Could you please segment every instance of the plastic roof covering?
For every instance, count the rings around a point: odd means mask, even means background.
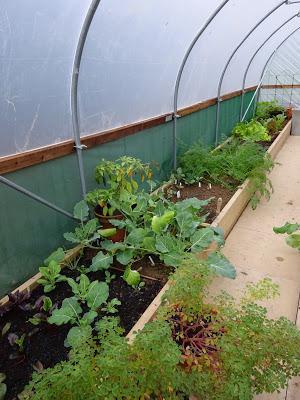
[[[270,63],[266,74],[262,83],[267,85],[278,84],[300,85],[300,61],[299,57],[300,51],[300,30],[284,44]],[[300,107],[300,88],[285,88],[283,89],[262,89],[260,95],[260,100],[267,101],[275,97],[281,104],[286,105],[290,104],[298,108]]]
[[[222,0],[201,1],[197,0],[171,0],[142,2],[138,0],[102,0],[94,19],[85,46],[79,80],[80,110],[80,128],[83,135],[120,126],[172,111],[173,94],[176,77],[182,59],[191,41],[209,16]],[[73,60],[80,30],[91,0],[53,0],[45,2],[30,0],[23,2],[16,0],[1,0],[0,11],[0,115],[1,137],[0,156],[23,151],[72,138],[70,103],[70,82]],[[279,4],[280,0],[230,0],[196,44],[186,65],[179,91],[179,107],[190,105],[216,96],[219,77],[226,62],[235,47],[248,32],[270,9]],[[249,60],[256,49],[274,29],[299,10],[300,4],[284,5],[261,25],[238,52],[230,65],[224,80],[222,93],[232,92],[241,88],[243,73]],[[268,42],[258,55],[249,72],[247,86],[257,85],[264,64],[274,49],[300,22],[295,18]]]

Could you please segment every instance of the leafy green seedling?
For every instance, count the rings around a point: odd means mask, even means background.
[[[108,285],[109,284],[116,278],[116,275],[115,274],[111,274],[109,271],[105,271],[105,281]]]
[[[91,282],[87,276],[82,273],[79,278],[78,284],[73,278],[67,278],[67,281],[76,297],[80,302],[87,303],[88,307],[92,310],[96,310],[103,304],[107,301],[109,294],[109,290],[108,286],[106,282],[100,282],[96,280]]]
[[[85,338],[91,335],[92,330],[90,325],[94,321],[97,316],[97,312],[92,310],[86,313],[81,318],[82,309],[78,301],[75,297],[65,298],[60,309],[54,309],[52,316],[47,319],[50,324],[55,324],[59,326],[65,324],[69,323],[76,326],[71,328],[67,336],[65,343],[65,347],[74,346],[77,344],[85,337]]]
[[[118,311],[117,307],[121,305],[121,302],[117,299],[115,298],[108,302],[107,302],[106,306],[101,309],[101,310],[111,314],[117,313]]]
[[[42,276],[43,277],[38,280],[38,283],[44,286],[44,292],[47,293],[55,289],[57,283],[62,281],[66,279],[60,274],[61,270],[61,268],[58,262],[54,260],[51,260],[48,266],[44,266],[39,268],[39,270]]]

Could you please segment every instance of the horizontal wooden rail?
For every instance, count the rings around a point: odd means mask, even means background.
[[[15,171],[51,160],[68,155],[74,152],[74,148],[75,144],[74,140],[69,140],[59,143],[24,152],[3,157],[0,157],[0,175]],[[168,120],[172,119],[172,114],[166,114],[131,124],[117,128],[88,135],[81,138],[81,143],[89,148],[123,138],[127,136],[135,134],[145,129],[147,129],[164,124]],[[213,98],[179,110],[178,113],[181,116],[186,116],[198,111],[205,109],[216,104],[218,98]],[[239,90],[222,96],[222,100],[228,100],[241,95],[241,91]],[[246,92],[254,91],[256,86],[246,88]]]
[[[262,85],[261,88],[264,89],[295,89],[300,88],[300,84],[270,84],[268,85]]]

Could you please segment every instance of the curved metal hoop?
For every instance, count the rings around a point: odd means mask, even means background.
[[[185,54],[177,75],[174,92],[173,101],[173,168],[176,169],[177,167],[177,118],[179,117],[177,113],[178,111],[178,95],[180,83],[182,76],[182,74],[188,58],[191,52],[198,40],[213,20],[229,1],[230,0],[224,0],[208,19],[192,41]]]
[[[283,5],[286,4],[286,5],[290,4],[287,0],[283,0],[285,1],[282,1],[265,15],[248,33],[234,50],[229,58],[226,63],[221,75],[218,86],[217,103],[216,119],[215,138],[215,142],[216,146],[218,144],[218,140],[220,121],[220,116],[221,100],[222,102],[221,95],[221,91],[224,78],[228,67],[233,58],[238,51],[246,41],[257,28],[271,15]]]
[[[285,38],[276,48],[271,54],[265,64],[260,78],[260,82],[257,93],[256,92],[255,96],[257,99],[259,96],[260,91],[262,83],[264,77],[268,66],[270,62],[278,51],[294,34],[300,30],[300,27],[298,27]]]
[[[78,86],[79,74],[83,50],[86,40],[91,23],[96,12],[99,4],[101,0],[93,0],[90,5],[84,21],[82,26],[76,50],[73,65],[72,71],[71,86],[71,105],[72,123],[75,142],[75,146],[77,155],[80,178],[83,199],[86,194],[86,186],[82,153],[84,147],[81,143],[80,135],[79,122],[78,97]]]
[[[240,121],[242,120],[243,114],[244,104],[245,88],[247,76],[251,65],[256,56],[259,52],[270,39],[282,28],[295,18],[300,16],[299,12],[288,19],[275,30],[271,33],[268,37],[259,47],[255,52],[251,58],[247,66],[243,77],[242,92],[241,102],[240,109]]]

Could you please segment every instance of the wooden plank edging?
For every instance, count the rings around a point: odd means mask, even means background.
[[[237,191],[223,209],[217,218],[213,221],[212,226],[215,227],[222,227],[226,239],[233,227],[236,223],[242,213],[250,200],[249,185],[250,183],[248,178]],[[267,152],[272,158],[274,160],[290,134],[291,130],[291,121],[289,121],[273,143],[267,151]]]
[[[32,277],[26,281],[21,285],[12,291],[12,293],[14,293],[18,291],[20,292],[24,292],[28,290],[33,291],[38,285],[39,287],[38,280],[43,277],[42,276],[39,272]],[[67,250],[65,257],[61,264],[62,265],[66,264],[76,258],[82,249],[82,245],[79,245],[74,248]],[[9,299],[7,295],[0,300],[0,306],[2,306],[6,305],[9,301]]]

